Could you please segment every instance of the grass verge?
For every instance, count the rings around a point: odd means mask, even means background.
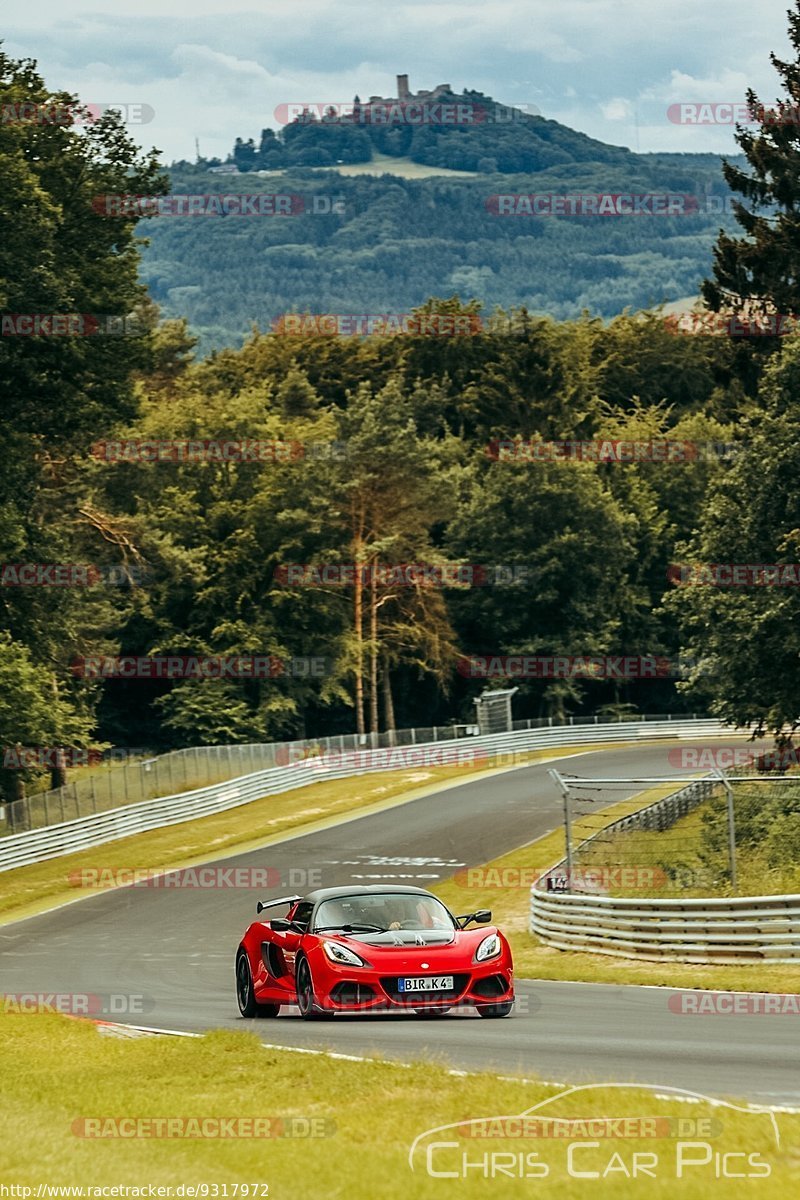
[[[337,1200],[361,1195],[374,1200],[482,1199],[488,1195],[529,1198],[540,1185],[564,1200],[586,1197],[592,1186],[573,1172],[599,1172],[592,1182],[607,1196],[708,1200],[709,1196],[766,1197],[796,1194],[800,1116],[778,1113],[779,1147],[771,1116],[706,1103],[682,1104],[642,1089],[593,1089],[555,1100],[542,1113],[563,1118],[655,1118],[649,1137],[597,1137],[579,1127],[557,1137],[519,1137],[512,1125],[483,1127],[484,1137],[466,1136],[469,1120],[517,1115],[563,1090],[549,1085],[498,1078],[485,1073],[459,1077],[435,1062],[421,1062],[405,1067],[380,1061],[355,1062],[265,1049],[254,1034],[218,1032],[199,1039],[166,1038],[118,1039],[102,1037],[89,1022],[41,1014],[0,1017],[0,1071],[4,1086],[4,1138],[0,1182],[35,1189],[39,1186],[94,1187],[170,1187],[206,1185],[206,1197],[242,1196],[254,1200]],[[260,1118],[272,1136],[255,1138],[227,1136],[196,1136],[200,1129],[215,1134],[214,1118]],[[195,1118],[194,1138],[142,1136],[148,1118]],[[734,1153],[727,1171],[758,1173],[761,1178],[722,1179],[717,1154]],[[462,1125],[425,1139],[409,1165],[410,1146],[424,1131],[452,1123]],[[456,1177],[433,1177],[426,1169],[426,1148],[434,1141],[454,1143],[431,1151],[432,1170],[456,1172]],[[631,1178],[634,1152],[644,1156],[650,1173]],[[129,1136],[86,1137],[88,1131],[110,1133],[119,1128]],[[567,1169],[569,1143],[575,1144],[572,1176]],[[680,1156],[696,1163],[677,1175]],[[121,1118],[138,1118],[136,1125],[113,1125]],[[286,1136],[309,1130],[320,1136]]]
[[[747,965],[660,963],[555,949],[529,933],[530,879],[564,857],[564,830],[558,830],[484,865],[483,876],[467,874],[465,881],[457,877],[432,888],[454,912],[465,913],[481,907],[491,908],[498,923],[510,937],[517,977],[593,983],[631,984],[762,992],[797,992],[800,988],[800,965],[755,963]],[[656,788],[602,810],[604,824],[655,801],[673,789]],[[573,822],[573,843],[597,830],[597,815]]]
[[[474,171],[428,166],[414,161],[406,157],[396,157],[373,151],[372,161],[352,164],[339,164],[334,167],[312,168],[317,171],[334,171],[344,176],[382,175],[386,174],[408,179],[416,179],[440,176],[446,178],[479,179],[480,175]]]

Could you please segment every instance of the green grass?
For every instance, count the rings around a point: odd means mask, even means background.
[[[482,886],[482,880],[449,880],[433,889],[454,912],[465,913],[483,907],[491,908],[497,922],[508,934],[515,960],[515,972],[519,977],[552,980],[618,984],[623,983],[762,992],[800,992],[800,965],[755,963],[751,965],[656,963],[583,952],[564,951],[551,947],[529,932],[530,879],[562,858],[564,854],[564,833],[560,829],[484,865],[484,870],[497,873],[487,877],[488,886]],[[661,788],[652,790],[603,810],[603,822],[608,823],[657,799],[672,789]],[[573,844],[598,829],[597,815],[575,821],[573,825]]]
[[[386,174],[408,179],[416,179],[432,177],[442,177],[472,179],[480,179],[481,175],[477,172],[433,166],[415,162],[406,157],[389,156],[374,150],[372,160],[368,162],[312,168],[317,171],[335,171],[344,176],[382,175]],[[279,173],[291,173],[291,167]]]
[[[701,1102],[692,1105],[659,1098],[647,1090],[599,1088],[559,1098],[543,1112],[564,1118],[613,1117],[662,1118],[654,1138],[603,1139],[598,1149],[581,1148],[575,1169],[602,1171],[616,1153],[615,1170],[603,1181],[572,1178],[566,1173],[567,1141],[586,1141],[590,1134],[577,1132],[569,1138],[467,1137],[452,1129],[423,1141],[412,1172],[408,1154],[416,1137],[435,1127],[489,1117],[517,1115],[563,1090],[550,1085],[500,1079],[486,1073],[459,1077],[433,1061],[402,1066],[381,1061],[353,1062],[262,1048],[254,1034],[218,1032],[199,1039],[155,1038],[120,1040],[101,1036],[92,1024],[55,1015],[0,1016],[0,1075],[3,1079],[4,1123],[0,1183],[28,1186],[210,1185],[207,1196],[223,1195],[223,1185],[267,1183],[269,1200],[429,1200],[482,1200],[486,1197],[529,1197],[540,1194],[571,1200],[592,1195],[703,1200],[715,1197],[771,1197],[797,1195],[800,1117],[779,1113],[780,1148],[770,1118]],[[254,1118],[300,1122],[312,1118],[325,1136],[252,1138],[87,1138],[74,1133],[76,1120],[125,1117]],[[536,1154],[549,1170],[547,1179],[488,1178],[473,1168],[466,1179],[434,1179],[426,1173],[424,1149],[432,1140],[455,1141],[458,1147],[435,1152],[433,1169],[460,1168],[462,1152],[475,1164],[488,1155]],[[676,1180],[678,1120],[713,1123],[682,1128],[683,1141],[705,1141],[712,1151],[756,1155],[771,1168],[768,1179],[715,1179],[714,1160]],[[634,1151],[657,1155],[656,1178],[626,1179],[618,1163],[631,1164]],[[735,1171],[747,1160],[730,1160]]]
[[[647,896],[654,898],[687,898],[703,896],[721,896],[732,894],[700,858],[703,804],[663,832],[639,830],[614,834],[609,842],[590,848],[580,856],[581,867],[601,867],[611,862],[622,867],[650,865],[658,870],[663,883],[648,889]],[[668,866],[680,868],[676,880],[666,879]],[[625,895],[624,888],[611,888],[609,895]]]

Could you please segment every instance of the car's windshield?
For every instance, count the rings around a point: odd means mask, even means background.
[[[443,904],[434,897],[424,894],[384,893],[372,895],[356,894],[332,898],[320,904],[315,917],[314,926],[315,930],[351,927],[356,930],[367,928],[376,931],[404,929],[409,930],[454,929],[456,924]]]

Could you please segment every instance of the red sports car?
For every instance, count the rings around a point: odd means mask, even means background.
[[[491,920],[491,912],[483,910],[457,917],[433,894],[411,886],[379,885],[328,888],[258,904],[257,912],[289,905],[285,917],[262,918],[249,926],[236,952],[236,986],[239,1009],[244,1017],[275,1017],[283,1005],[297,1004],[304,1019],[339,1013],[364,1013],[392,1010],[439,1016],[454,1006],[474,1006],[482,1017],[506,1017],[512,1010],[514,997],[512,956],[507,940],[497,928],[466,928],[472,921],[485,927]]]

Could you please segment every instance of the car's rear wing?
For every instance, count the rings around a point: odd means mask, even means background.
[[[259,914],[264,910],[268,908],[277,907],[283,905],[291,905],[304,898],[298,895],[293,895],[287,897],[266,901],[258,901],[256,910]]]

